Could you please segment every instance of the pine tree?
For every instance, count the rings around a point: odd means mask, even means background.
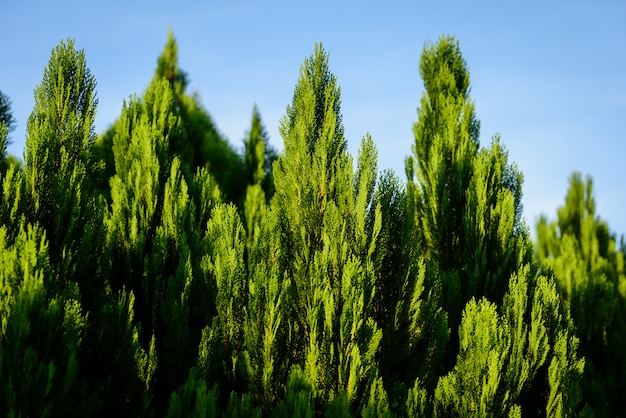
[[[623,246],[619,249],[615,237],[609,230],[608,224],[596,214],[596,206],[593,194],[593,183],[590,177],[583,179],[579,173],[574,173],[570,178],[565,204],[558,209],[557,219],[551,222],[543,215],[538,224],[537,256],[544,267],[553,272],[558,280],[561,295],[570,305],[581,343],[581,351],[587,358],[585,373],[585,397],[600,414],[607,416],[622,415],[626,410],[626,404],[623,398],[626,369],[625,347],[626,343],[626,299],[625,252]]]

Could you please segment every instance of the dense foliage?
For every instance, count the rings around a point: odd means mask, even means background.
[[[35,106],[28,121],[24,166],[11,162],[5,151],[12,119],[8,98],[0,93],[0,410],[11,416],[261,416],[284,417],[341,416],[613,416],[626,414],[626,301],[625,248],[596,214],[591,180],[574,173],[565,202],[555,221],[539,220],[536,246],[522,215],[522,176],[497,135],[487,147],[480,144],[480,126],[470,94],[470,75],[456,39],[446,36],[423,47],[419,71],[425,87],[419,106],[411,155],[406,160],[406,183],[389,170],[379,174],[374,140],[366,134],[355,158],[348,153],[342,120],[340,86],[329,65],[329,55],[319,44],[301,66],[293,97],[278,127],[285,146],[279,154],[270,147],[259,109],[255,107],[240,151],[223,138],[197,96],[187,94],[188,75],[179,68],[176,42],[171,32],[151,82],[141,96],[130,96],[116,122],[100,136],[95,135],[96,81],[72,39],[58,43],[35,91]]]

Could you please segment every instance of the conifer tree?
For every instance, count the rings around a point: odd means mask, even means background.
[[[564,205],[558,209],[557,218],[551,222],[544,216],[540,218],[538,225],[537,255],[543,267],[553,272],[558,280],[561,295],[570,305],[581,343],[581,351],[587,358],[585,372],[585,396],[600,414],[607,416],[622,415],[626,410],[626,404],[623,397],[626,374],[626,320],[626,299],[625,252],[623,247],[618,247],[616,237],[610,231],[607,223],[596,214],[596,206],[593,194],[593,183],[590,177],[583,179],[580,173],[572,173]]]
[[[9,165],[7,157],[7,148],[10,143],[10,138],[9,134],[15,127],[15,119],[11,111],[11,101],[4,93],[0,91],[0,172],[3,176]]]
[[[279,400],[284,398],[284,384],[287,380],[290,364],[286,361],[289,357],[288,350],[289,331],[285,324],[289,323],[286,316],[288,283],[282,275],[280,262],[281,241],[279,221],[276,212],[269,211],[266,217],[262,218],[258,232],[254,237],[248,259],[248,297],[244,327],[245,354],[249,393],[253,396],[266,414],[273,410]]]
[[[441,306],[441,287],[435,275],[426,269],[416,242],[412,203],[408,198],[404,186],[393,173],[388,171],[382,175],[375,196],[375,203],[380,206],[383,220],[378,243],[374,253],[374,263],[377,276],[373,315],[383,332],[383,337],[378,355],[380,371],[392,400],[392,406],[396,412],[402,413],[408,389],[414,387],[418,379],[420,389],[434,390],[438,377],[443,373],[442,357],[448,338],[448,327],[446,315]]]
[[[560,299],[553,281],[541,275],[534,281],[527,266],[511,277],[509,288],[500,309],[493,303],[484,298],[480,300],[472,299],[465,306],[459,332],[460,348],[454,369],[439,380],[434,398],[435,414],[443,416],[523,416],[527,415],[572,416],[578,413],[581,400],[580,384],[584,363],[577,355],[578,340],[568,309]]]
[[[238,203],[245,192],[245,182],[243,176],[243,162],[241,157],[218,131],[213,120],[207,110],[203,108],[198,94],[189,94],[186,90],[188,83],[188,75],[179,67],[178,56],[178,45],[171,30],[169,31],[164,50],[157,60],[157,67],[151,85],[166,79],[172,93],[171,111],[173,116],[180,118],[177,131],[169,136],[169,154],[178,156],[181,162],[181,170],[187,182],[191,183],[194,174],[201,168],[208,170],[219,186],[228,201]],[[114,125],[98,138],[96,146],[97,156],[105,165],[105,177],[110,178],[115,174],[116,163],[113,157],[114,136],[118,130]],[[99,185],[105,191],[109,185],[105,182]]]
[[[443,37],[435,44],[427,44],[422,52],[420,71],[426,90],[422,98],[418,121],[414,126],[415,141],[413,157],[407,159],[408,190],[410,199],[415,201],[418,235],[424,249],[427,264],[432,265],[441,276],[445,300],[453,324],[458,324],[458,308],[473,297],[485,296],[495,302],[500,301],[506,290],[509,276],[523,263],[530,261],[531,254],[527,231],[521,218],[521,190],[522,176],[515,166],[508,163],[507,155],[497,136],[489,149],[479,150],[479,122],[475,116],[474,105],[469,96],[470,83],[467,65],[461,54],[458,42],[451,37]]]
[[[135,311],[136,321],[142,323],[142,331],[139,336],[142,349],[149,353],[149,361],[159,365],[154,372],[155,386],[148,388],[154,395],[157,410],[164,410],[168,395],[184,382],[190,368],[194,365],[202,330],[208,323],[214,311],[209,300],[210,290],[207,270],[201,260],[206,248],[201,242],[204,228],[197,223],[197,217],[208,218],[212,205],[211,199],[216,197],[215,186],[211,176],[201,168],[190,180],[192,187],[187,185],[179,157],[171,151],[172,138],[180,134],[180,118],[176,116],[173,92],[167,79],[159,79],[151,84],[142,99],[134,98],[125,106],[120,119],[116,124],[113,145],[116,173],[111,180],[111,205],[106,217],[108,235],[107,244],[112,288],[117,292],[132,291],[136,298]]]
[[[4,123],[0,123],[0,224],[7,227],[9,236],[16,236],[20,220],[24,210],[23,205],[23,175],[18,165],[11,163],[6,153],[6,147],[8,143],[8,129]]]
[[[12,113],[11,108],[11,101],[9,97],[0,90],[0,125],[4,124],[8,132],[12,131],[15,127],[16,121]]]
[[[415,256],[423,259],[426,274],[436,276],[428,287],[436,289],[441,285],[442,305],[448,316],[451,332],[444,359],[449,373],[438,380],[431,410],[437,415],[486,415],[536,413],[543,410],[548,415],[569,415],[579,410],[579,381],[583,363],[577,352],[578,344],[568,310],[560,305],[551,278],[535,278],[528,232],[521,214],[521,173],[509,162],[507,153],[497,135],[489,148],[479,148],[479,126],[469,94],[469,73],[458,44],[453,38],[443,37],[435,44],[426,44],[419,65],[425,88],[414,130],[415,137],[414,154],[406,163],[408,179],[407,192],[410,207],[414,210],[414,235],[420,247]],[[423,388],[421,378],[409,392],[406,405],[414,410],[429,412],[428,387]],[[534,334],[543,327],[546,331],[539,341]],[[539,348],[547,356],[545,361],[537,358]],[[527,291],[535,296],[527,301],[524,295]],[[530,346],[532,354],[522,354]],[[533,358],[536,363],[528,363],[526,358]]]
[[[262,123],[260,113],[255,105],[253,112],[251,126],[244,140],[244,163],[247,186],[242,208],[244,217],[247,236],[246,241],[246,246],[248,253],[257,238],[258,228],[266,211],[266,203],[272,197],[274,188],[271,169],[274,159],[274,150],[270,147],[268,137],[265,128]]]
[[[59,43],[53,50],[41,83],[35,90],[35,106],[28,120],[24,171],[26,200],[28,207],[25,214],[31,223],[37,222],[43,227],[50,242],[50,256],[54,272],[54,282],[59,289],[63,289],[71,282],[79,282],[81,292],[91,294],[88,299],[93,300],[101,286],[96,278],[97,257],[101,252],[98,245],[102,240],[101,217],[91,183],[96,175],[93,165],[92,149],[95,138],[94,123],[97,101],[95,97],[95,80],[86,64],[84,51],[75,50],[73,39]]]
[[[280,124],[280,132],[284,140],[284,152],[274,164],[275,195],[272,206],[280,220],[281,247],[280,254],[284,277],[289,280],[288,305],[289,326],[291,330],[292,373],[300,373],[309,388],[313,409],[320,411],[323,405],[337,397],[344,397],[353,412],[361,412],[371,398],[370,389],[378,374],[374,358],[381,336],[370,314],[374,280],[371,257],[380,228],[380,211],[376,214],[371,232],[367,233],[365,226],[373,192],[376,168],[376,154],[371,139],[364,138],[357,177],[353,174],[352,161],[347,153],[340,110],[340,94],[336,78],[329,70],[328,55],[320,45],[316,45],[313,55],[303,63],[295,89],[293,100]]]

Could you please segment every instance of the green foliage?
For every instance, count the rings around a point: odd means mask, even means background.
[[[4,174],[8,167],[7,154],[6,156],[7,147],[9,143],[9,138],[8,134],[9,130],[5,122],[0,120],[0,173]]]
[[[268,137],[264,127],[257,107],[255,105],[253,112],[251,126],[244,140],[244,156],[245,178],[248,185],[246,189],[245,196],[242,207],[246,231],[246,248],[249,253],[258,238],[258,228],[266,212],[266,203],[273,196],[274,190],[272,168],[273,161],[277,158],[274,150],[270,147]]]
[[[191,182],[193,175],[201,168],[208,169],[229,201],[239,202],[245,192],[244,165],[241,157],[218,131],[210,115],[202,106],[198,94],[189,95],[186,91],[188,80],[186,73],[180,69],[178,61],[178,47],[171,30],[163,52],[158,58],[155,75],[141,100],[133,99],[136,103],[144,103],[141,107],[148,110],[153,103],[161,105],[163,109],[167,108],[169,118],[179,118],[174,130],[167,132],[167,146],[166,155],[158,154],[162,165],[175,156],[181,160],[181,169],[187,182]],[[115,137],[127,129],[131,134],[134,125],[126,121],[127,117],[124,113],[129,111],[134,115],[135,109],[123,110],[119,120],[97,140],[95,153],[98,159],[102,161],[105,167],[104,177],[108,179],[120,171],[119,165],[114,155],[123,155],[115,151],[116,143]],[[160,97],[162,89],[154,87],[166,83],[169,88],[167,101]],[[99,185],[106,195],[108,185],[104,182]]]
[[[558,280],[561,296],[569,302],[579,338],[581,351],[587,358],[584,389],[591,404],[604,416],[621,415],[626,409],[626,405],[623,399],[626,357],[623,348],[626,341],[626,324],[624,320],[626,311],[626,277],[624,273],[624,248],[618,248],[615,236],[609,232],[608,224],[596,215],[592,180],[588,176],[584,181],[579,173],[574,173],[570,178],[570,183],[564,206],[558,208],[558,218],[550,223],[546,217],[541,218],[538,224],[537,256],[544,267],[554,272]]]
[[[414,126],[415,142],[413,149],[414,156],[406,160],[409,199],[414,199],[418,239],[422,243],[427,263],[442,275],[442,283],[446,305],[453,325],[458,324],[459,313],[458,308],[472,298],[486,297],[498,303],[505,292],[509,276],[523,263],[530,261],[531,251],[527,230],[521,217],[521,192],[522,176],[515,166],[508,163],[508,157],[497,136],[489,149],[479,149],[479,125],[469,93],[469,73],[458,44],[453,38],[443,37],[435,44],[427,44],[422,53],[420,69],[426,91],[422,97],[417,122]]]
[[[412,207],[400,180],[390,172],[385,172],[381,178],[375,196],[375,200],[381,211],[383,221],[373,257],[377,278],[373,315],[383,332],[383,336],[378,356],[381,374],[388,390],[392,395],[392,405],[399,413],[403,409],[406,388],[413,386],[416,379],[420,379],[431,391],[443,370],[442,358],[448,338],[447,316],[441,306],[441,286],[438,278],[427,269],[420,255],[420,247],[415,245]]]
[[[337,77],[330,71],[328,54],[319,43],[301,67],[293,99],[279,125],[285,148],[279,156],[271,147],[257,107],[239,153],[222,137],[196,95],[186,93],[189,78],[178,65],[178,46],[171,31],[152,80],[142,95],[129,97],[118,119],[97,141],[92,128],[96,109],[95,80],[72,40],[62,41],[54,50],[35,94],[35,106],[28,122],[24,166],[5,156],[10,124],[0,121],[0,393],[0,409],[10,416],[221,416],[233,417],[454,416],[611,416],[623,414],[625,309],[624,249],[595,214],[591,183],[575,175],[557,221],[540,220],[535,263],[521,205],[523,178],[497,135],[486,149],[479,146],[479,125],[470,96],[470,77],[458,43],[450,36],[425,45],[419,65],[425,88],[414,130],[413,156],[406,160],[407,184],[388,171],[379,176],[375,143],[368,134],[362,139],[355,162],[346,147]]]
[[[26,206],[24,212],[29,223],[38,223],[43,227],[50,242],[50,255],[54,271],[54,283],[61,291],[74,282],[79,284],[86,302],[90,308],[103,284],[96,276],[103,233],[101,216],[92,184],[96,174],[92,159],[92,148],[95,137],[93,125],[97,102],[95,98],[95,79],[86,65],[84,52],[75,50],[72,39],[61,43],[53,50],[41,84],[35,90],[35,106],[28,120],[24,172]]]
[[[361,145],[357,175],[352,172],[352,160],[347,153],[340,113],[340,95],[335,76],[328,69],[328,54],[317,44],[313,55],[306,59],[301,68],[292,103],[281,123],[280,131],[285,143],[285,151],[274,164],[275,195],[271,210],[276,211],[280,221],[281,247],[279,255],[282,259],[283,274],[289,281],[287,316],[293,354],[291,361],[301,367],[310,388],[314,410],[321,411],[323,405],[337,396],[344,396],[353,412],[359,413],[367,403],[370,386],[378,374],[375,357],[382,334],[370,314],[375,281],[372,255],[381,226],[380,210],[371,207],[376,171],[376,151],[370,138],[366,136]],[[364,230],[370,209],[374,211],[372,229]]]
[[[567,308],[563,306],[553,283],[543,276],[529,282],[529,270],[527,266],[511,278],[510,285],[499,314],[496,305],[484,299],[477,301],[473,298],[465,307],[459,331],[460,349],[454,369],[447,375],[439,380],[435,394],[435,411],[437,415],[474,416],[501,416],[514,415],[520,412],[531,415],[545,413],[549,416],[571,416],[578,411],[580,400],[580,384],[584,363],[577,355],[578,340],[574,334],[574,327]]]
[[[2,324],[0,336],[0,369],[2,393],[0,408],[11,416],[82,416],[96,412],[99,407],[97,398],[87,392],[84,371],[80,370],[78,355],[87,319],[78,300],[74,298],[50,297],[45,285],[50,282],[51,271],[46,238],[42,230],[22,224],[20,231],[11,244],[4,227],[0,227],[0,253],[2,257],[2,267],[0,285],[4,292],[0,309]]]

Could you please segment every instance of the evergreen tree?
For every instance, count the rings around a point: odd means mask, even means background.
[[[292,374],[297,373],[309,389],[313,410],[321,411],[323,405],[337,397],[344,397],[353,412],[361,412],[372,398],[370,388],[377,378],[377,368],[374,358],[381,336],[371,316],[371,302],[374,289],[374,275],[371,257],[380,228],[380,211],[376,210],[374,225],[370,233],[365,228],[376,176],[376,153],[371,139],[367,137],[363,140],[356,177],[352,170],[352,160],[347,153],[340,110],[340,93],[335,77],[328,68],[328,54],[317,44],[313,55],[304,61],[294,93],[293,100],[280,124],[280,132],[284,140],[284,152],[274,164],[274,178],[276,190],[271,211],[277,211],[280,225],[281,247],[279,253],[285,279],[289,280],[287,325],[291,332],[288,350],[291,354]]]
[[[7,95],[0,91],[0,125],[4,124],[9,132],[13,130],[15,126],[16,121],[11,111],[11,100]]]
[[[288,350],[289,330],[284,324],[288,325],[286,292],[289,284],[282,275],[280,262],[281,238],[279,232],[279,219],[275,212],[270,211],[267,216],[262,218],[258,231],[254,236],[248,261],[248,298],[244,327],[245,355],[249,392],[267,415],[273,410],[279,399],[284,399],[284,384],[287,380],[290,364],[286,361],[289,357]]]
[[[99,245],[102,240],[101,217],[92,185],[96,172],[93,166],[92,149],[95,138],[94,123],[97,101],[95,97],[95,80],[86,64],[84,51],[75,50],[73,39],[60,43],[54,48],[40,85],[35,89],[35,106],[28,120],[24,172],[27,205],[26,216],[30,222],[41,224],[50,243],[50,256],[54,272],[54,282],[58,289],[64,289],[71,282],[78,282],[90,309],[93,301],[102,286],[97,277],[98,256],[101,252]]]
[[[542,275],[534,281],[529,275],[530,268],[526,267],[511,277],[509,288],[500,309],[493,303],[484,298],[478,301],[472,299],[465,307],[459,331],[460,348],[454,369],[439,380],[434,399],[436,416],[521,416],[525,415],[572,416],[578,412],[581,400],[580,381],[585,361],[577,357],[578,340],[575,336],[575,329],[567,308],[560,299],[553,282]]]
[[[201,259],[206,249],[202,241],[203,228],[197,221],[199,215],[206,220],[216,197],[215,186],[211,176],[203,170],[198,170],[188,186],[179,157],[171,152],[172,138],[180,134],[180,118],[176,116],[173,92],[168,81],[162,79],[152,82],[142,99],[134,98],[125,106],[120,119],[116,124],[113,145],[116,173],[111,180],[111,205],[105,218],[108,232],[107,247],[112,288],[117,292],[130,290],[137,296],[135,312],[137,322],[142,323],[141,345],[146,352],[154,350],[155,354],[150,356],[151,363],[157,360],[159,365],[154,372],[155,385],[149,388],[155,399],[157,410],[165,410],[168,395],[184,382],[190,368],[194,365],[202,330],[215,312],[209,300],[210,288],[207,269]]]
[[[420,388],[433,391],[438,378],[443,372],[442,358],[449,334],[446,314],[441,305],[441,285],[432,271],[428,271],[421,257],[420,247],[416,245],[416,229],[413,224],[413,208],[404,187],[392,172],[385,172],[379,182],[374,201],[380,206],[383,220],[377,246],[374,252],[374,263],[377,274],[377,289],[374,299],[374,310],[373,315],[383,332],[380,350],[378,355],[381,374],[392,399],[392,406],[397,413],[402,413],[408,389],[414,387],[417,379]]]
[[[218,131],[210,115],[202,106],[198,94],[187,94],[188,76],[180,67],[178,61],[178,46],[172,32],[169,30],[167,42],[162,53],[158,58],[156,71],[150,85],[166,80],[172,93],[171,111],[173,116],[181,119],[176,131],[169,136],[169,154],[178,156],[181,162],[181,170],[187,182],[191,183],[194,173],[201,168],[208,169],[228,201],[238,203],[245,192],[242,158]],[[112,177],[117,170],[113,155],[114,138],[119,130],[115,125],[98,138],[96,149],[98,158],[104,162],[106,179]],[[108,185],[104,182],[99,185],[105,191]]]
[[[407,160],[408,190],[410,199],[415,201],[416,226],[427,264],[435,268],[441,278],[446,304],[453,326],[457,325],[460,318],[459,308],[473,297],[486,297],[498,304],[506,290],[509,276],[522,264],[530,261],[531,251],[527,230],[521,217],[521,192],[522,176],[515,166],[508,163],[507,153],[496,137],[489,149],[479,149],[479,126],[469,94],[470,86],[469,73],[457,41],[449,37],[443,37],[435,44],[427,44],[423,50],[420,65],[420,73],[424,81],[425,90],[414,129],[415,138],[414,155]]]
[[[4,93],[0,91],[0,173],[5,174],[9,164],[6,153],[7,153],[7,148],[10,143],[9,133],[15,128],[15,120],[11,111],[11,101]]]
[[[413,255],[423,259],[426,273],[436,275],[429,288],[436,289],[441,285],[443,307],[448,315],[451,332],[444,359],[449,373],[438,380],[431,410],[437,415],[518,415],[523,412],[533,414],[543,410],[548,415],[563,416],[577,412],[580,404],[579,385],[583,362],[576,353],[578,344],[567,308],[561,307],[551,278],[535,278],[530,241],[521,213],[521,174],[514,165],[508,163],[508,156],[497,135],[489,148],[479,148],[479,126],[469,94],[469,74],[458,44],[453,38],[443,37],[435,44],[426,44],[419,65],[425,89],[414,130],[415,138],[414,155],[407,160],[409,206],[414,210],[413,233],[421,248]],[[431,411],[428,398],[429,388],[419,379],[409,392],[406,405],[413,410]],[[543,325],[546,335],[539,340],[535,334]],[[548,356],[544,361],[536,357],[540,348]],[[526,302],[526,292],[535,295]],[[529,346],[532,354],[523,354]]]
[[[609,230],[608,224],[596,214],[596,206],[593,194],[593,184],[590,176],[583,180],[579,173],[574,173],[570,178],[565,204],[558,209],[557,219],[550,222],[545,216],[540,218],[537,228],[537,256],[543,266],[557,277],[561,295],[570,305],[581,343],[581,351],[587,358],[585,373],[585,396],[598,412],[605,416],[617,416],[626,413],[626,402],[623,398],[626,374],[626,320],[626,299],[625,252],[623,247],[618,247],[615,236]]]
[[[249,253],[258,233],[258,227],[266,213],[266,202],[270,200],[274,190],[271,166],[276,158],[275,152],[269,144],[269,140],[264,126],[263,126],[258,108],[254,106],[251,125],[244,141],[244,163],[247,186],[242,208],[244,217],[247,236],[246,241],[246,248]]]

